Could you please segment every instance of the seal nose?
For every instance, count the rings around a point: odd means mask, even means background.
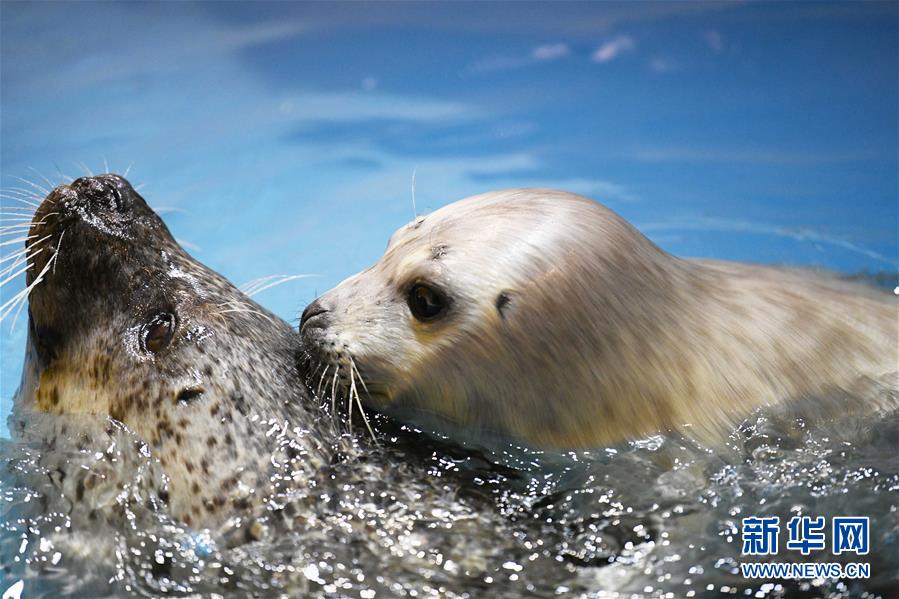
[[[317,326],[323,329],[327,324],[327,317],[323,316],[330,311],[317,299],[316,299],[305,308],[301,317],[300,330],[302,331],[307,326]]]
[[[107,174],[89,177],[82,177],[72,182],[69,186],[76,194],[79,200],[90,210],[103,209],[118,212],[127,212],[131,207],[134,193],[133,189],[125,179],[116,175]]]

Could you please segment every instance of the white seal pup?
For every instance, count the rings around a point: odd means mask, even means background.
[[[557,190],[515,189],[483,194],[453,203],[396,231],[380,261],[319,297],[303,313],[300,329],[312,362],[311,385],[325,390],[356,387],[364,404],[400,419],[469,438],[495,434],[534,446],[568,448],[606,445],[660,431],[677,430],[712,443],[722,439],[740,418],[757,407],[850,387],[861,380],[898,371],[899,305],[889,295],[826,277],[746,264],[676,258],[663,251],[618,215],[595,201]]]

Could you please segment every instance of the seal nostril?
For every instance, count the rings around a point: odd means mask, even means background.
[[[301,330],[311,321],[316,317],[327,313],[329,310],[324,307],[318,300],[315,300],[306,307],[303,312],[301,317],[300,330]],[[319,326],[323,326],[325,324],[319,321]],[[324,319],[319,319],[317,320],[321,321]]]
[[[93,177],[82,177],[72,182],[69,187],[73,190],[78,198],[90,209],[105,209],[117,212],[124,212],[128,210],[131,204],[129,194],[130,186],[121,184],[125,181],[116,175],[102,175]]]

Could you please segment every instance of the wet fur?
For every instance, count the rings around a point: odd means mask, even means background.
[[[308,396],[295,368],[301,340],[288,324],[259,306],[225,279],[184,253],[155,213],[123,178],[113,175],[83,178],[53,190],[35,213],[31,232],[36,240],[49,236],[49,245],[59,251],[54,264],[30,294],[27,360],[10,428],[25,433],[30,411],[111,416],[145,440],[168,478],[168,487],[157,491],[175,516],[195,526],[213,526],[254,501],[268,484],[274,454],[291,463],[296,483],[301,486],[331,458],[326,448],[335,437],[334,428]],[[141,328],[157,313],[174,313],[178,322],[170,345],[154,355],[141,347]],[[28,284],[33,283],[55,253],[44,252],[34,257],[28,272]],[[299,432],[288,442],[271,432],[289,421]],[[84,483],[73,478],[66,481],[68,496],[75,497]]]

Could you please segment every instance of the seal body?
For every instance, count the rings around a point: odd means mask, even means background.
[[[714,443],[753,408],[849,386],[861,379],[896,372],[899,307],[890,296],[822,277],[746,264],[679,259],[661,250],[622,218],[594,201],[561,191],[518,189],[484,194],[453,203],[396,231],[380,261],[318,298],[304,313],[300,328],[320,382],[365,387],[361,397],[368,406],[403,419],[469,438],[498,436],[537,446],[580,447],[603,445],[666,430],[677,430]]]
[[[36,211],[30,233],[28,283],[33,286],[29,299],[28,353],[11,430],[28,426],[27,411],[112,416],[146,441],[168,478],[168,488],[160,491],[175,516],[192,525],[212,525],[224,519],[256,490],[266,486],[273,456],[295,462],[294,474],[300,484],[325,460],[322,447],[328,443],[328,421],[318,419],[295,369],[300,340],[294,330],[236,289],[231,283],[190,257],[177,244],[163,223],[125,179],[114,174],[82,178],[53,190]],[[282,424],[287,420],[300,431],[288,444],[271,432],[272,421]],[[76,498],[85,490],[69,478],[73,487],[66,493]]]

